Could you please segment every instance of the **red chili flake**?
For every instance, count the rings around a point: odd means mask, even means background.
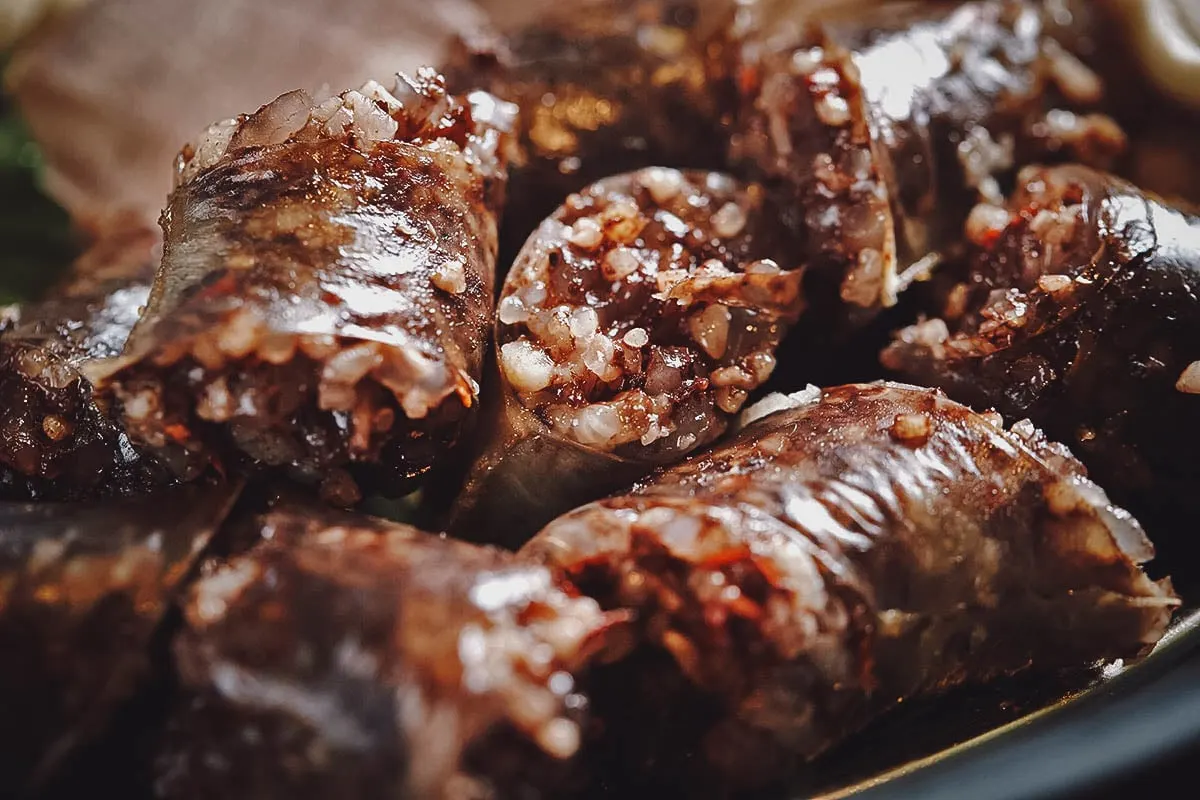
[[[465,408],[471,408],[474,401],[474,395],[469,386],[464,383],[458,383],[455,388],[455,392]]]
[[[761,618],[763,613],[762,607],[744,595],[740,595],[727,603],[728,610],[732,613],[744,618],[752,620],[757,620]]]
[[[992,249],[1000,240],[1007,228],[1003,229],[995,230],[989,230],[982,238],[981,244],[984,249]]]
[[[226,274],[219,279],[208,286],[199,294],[200,297],[209,298],[217,298],[232,294],[238,289],[238,282],[235,276],[231,274]]]
[[[190,430],[185,426],[179,423],[173,423],[164,427],[164,433],[173,440],[177,442],[186,442],[190,437]]]
[[[779,586],[782,582],[782,573],[777,569],[773,563],[768,560],[755,558],[751,557],[751,561],[759,571],[767,583],[772,586]]]
[[[740,91],[744,93],[750,93],[759,85],[759,77],[757,69],[749,66],[745,66],[738,70],[736,81]]]
[[[743,546],[735,546],[715,553],[704,558],[699,564],[700,567],[710,569],[718,569],[723,566],[729,565],[744,561],[752,558],[749,550]]]

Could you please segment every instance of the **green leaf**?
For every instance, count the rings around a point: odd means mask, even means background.
[[[420,527],[423,521],[421,492],[419,490],[402,498],[391,499],[380,496],[369,496],[365,499],[362,509],[365,513],[387,519]]]
[[[40,182],[41,155],[10,101],[0,97],[0,304],[29,299],[40,295],[68,265],[75,254],[69,219],[66,213],[43,193]]]

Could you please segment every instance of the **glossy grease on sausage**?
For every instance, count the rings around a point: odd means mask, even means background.
[[[145,312],[121,356],[96,369],[103,395],[120,406],[124,423],[136,444],[161,456],[184,478],[212,466],[228,471],[269,465],[321,486],[330,502],[351,504],[370,486],[394,492],[422,474],[459,440],[476,406],[493,302],[497,215],[502,201],[512,108],[485,93],[451,96],[438,74],[423,69],[413,77],[399,76],[391,91],[374,82],[319,103],[300,90],[283,95],[257,112],[215,125],[179,156],[177,187],[164,214],[165,255]]]
[[[160,795],[167,798],[236,797],[255,798],[430,797],[547,791],[570,776],[570,760],[579,746],[581,701],[572,676],[602,650],[620,615],[603,613],[593,600],[565,595],[551,571],[501,552],[441,538],[408,527],[345,513],[281,506],[262,518],[262,542],[194,584],[185,604],[186,626],[174,645],[185,693],[168,728],[158,763]]]
[[[802,393],[786,408],[756,421],[722,446],[655,475],[629,492],[583,507],[549,524],[522,552],[562,568],[605,608],[627,608],[636,612],[646,651],[665,655],[679,679],[650,682],[649,686],[676,686],[676,699],[624,697],[612,711],[627,716],[630,703],[679,720],[674,732],[649,741],[638,733],[642,724],[662,730],[662,720],[640,720],[626,733],[645,750],[634,757],[669,765],[673,756],[694,752],[713,768],[707,773],[685,758],[679,780],[742,786],[772,779],[800,760],[815,757],[897,702],[965,682],[979,682],[1029,669],[1084,668],[1099,659],[1140,656],[1162,636],[1177,601],[1168,582],[1153,582],[1139,567],[1154,552],[1136,521],[1109,501],[1065,448],[1048,442],[1026,421],[1005,430],[997,414],[978,414],[930,389],[878,382]]]

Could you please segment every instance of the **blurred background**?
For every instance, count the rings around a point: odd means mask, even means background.
[[[466,0],[443,0],[422,3],[385,0],[303,0],[268,4],[253,0],[0,0],[0,58],[5,90],[0,99],[0,304],[38,293],[69,260],[79,238],[128,213],[155,222],[170,189],[173,161],[181,146],[213,122],[254,110],[280,93],[296,88],[339,90],[435,61],[451,32],[470,30],[485,20],[479,6]],[[489,5],[514,21],[536,11],[539,3],[499,0]]]

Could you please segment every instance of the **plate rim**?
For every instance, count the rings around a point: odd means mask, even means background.
[[[951,771],[969,769],[971,760],[983,760],[1000,752],[1017,738],[1049,738],[1070,725],[1069,717],[1104,699],[1131,696],[1157,677],[1161,678],[1200,647],[1200,608],[1190,608],[1175,615],[1168,630],[1150,653],[1133,663],[1118,660],[1100,667],[1100,675],[1089,685],[1065,695],[1054,702],[931,754],[910,760],[849,784],[807,795],[788,794],[795,800],[878,800],[926,795],[903,785],[930,773],[935,768]],[[1130,755],[1110,761],[1103,770],[1091,770],[1086,780],[1090,783],[1154,756],[1168,756],[1166,749],[1156,749],[1153,754]],[[1191,735],[1200,739],[1200,691],[1196,691],[1195,702],[1198,711],[1191,726]],[[1030,798],[1028,791],[987,795],[996,798]],[[960,785],[955,791],[956,796],[970,795],[975,800],[984,799]],[[1038,796],[1055,791],[1055,787],[1046,787]],[[1175,739],[1179,746],[1186,745],[1187,739]]]

